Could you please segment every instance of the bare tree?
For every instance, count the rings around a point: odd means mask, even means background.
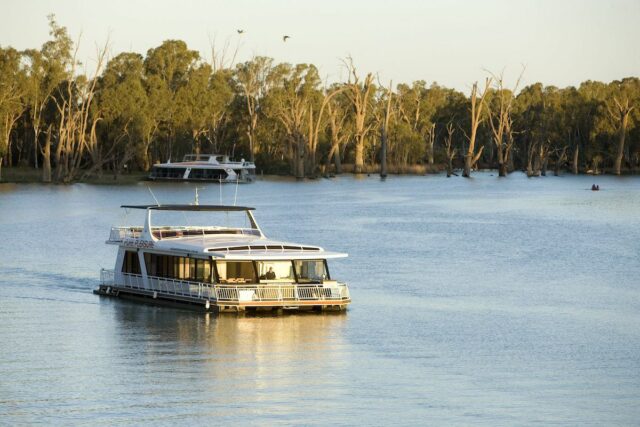
[[[453,141],[454,127],[452,122],[450,122],[446,125],[447,135],[444,141],[445,150],[447,161],[447,177],[450,177],[453,173],[453,161],[456,155],[457,149],[453,145]]]
[[[355,165],[354,172],[359,174],[363,172],[364,162],[364,148],[366,136],[371,129],[372,125],[366,125],[367,112],[373,93],[374,86],[373,83],[373,75],[369,72],[361,85],[355,67],[351,58],[347,58],[344,63],[348,70],[349,74],[349,81],[345,84],[348,89],[346,93],[352,104],[354,113],[355,127]]]
[[[492,75],[495,82],[495,95],[497,98],[497,105],[493,109],[489,102],[487,108],[489,115],[489,121],[497,153],[499,174],[500,177],[505,177],[508,172],[508,166],[514,141],[513,136],[512,123],[513,125],[512,112],[513,104],[517,90],[524,72],[524,68],[516,83],[513,90],[506,89],[504,83],[504,78],[503,74],[497,75]]]
[[[392,83],[390,80],[389,87],[386,92],[387,97],[386,104],[384,112],[384,116],[380,132],[381,140],[380,176],[383,180],[387,175],[387,147],[388,133],[389,123],[391,115],[391,103],[393,95],[392,90]]]
[[[330,90],[325,90],[323,100],[317,117],[314,121],[313,114],[313,110],[310,108],[309,131],[309,156],[310,172],[314,173],[317,166],[316,155],[319,138],[319,133],[321,126],[325,109],[327,107],[331,116],[331,100],[337,95],[347,90],[347,87],[337,87]],[[338,158],[339,163],[339,147],[336,147],[336,151]],[[331,152],[328,157],[331,158]],[[336,138],[338,141],[339,146],[339,138]],[[333,149],[333,143],[332,145],[332,151]]]
[[[330,137],[331,141],[331,147],[327,157],[327,163],[328,165],[333,157],[335,168],[335,172],[338,174],[342,173],[341,158],[341,145],[349,138],[350,134],[347,129],[346,122],[349,116],[347,112],[341,106],[334,102],[329,102],[327,105]]]
[[[103,48],[98,50],[98,57],[96,67],[92,78],[88,80],[82,76],[75,78],[75,68],[78,63],[76,60],[78,47],[76,47],[72,63],[71,76],[64,86],[64,92],[54,99],[60,117],[57,137],[56,160],[56,180],[67,183],[72,181],[80,169],[84,154],[87,150],[92,151],[96,149],[95,126],[100,117],[97,113],[92,114],[91,108],[99,75],[105,60],[108,46],[108,41]]]
[[[478,126],[483,121],[482,114],[482,110],[484,106],[486,97],[489,91],[492,80],[491,78],[486,78],[485,83],[485,87],[478,101],[478,90],[477,81],[473,85],[471,95],[471,124],[470,133],[467,137],[469,144],[464,163],[463,177],[470,177],[471,171],[479,159],[482,153],[484,147],[481,147],[476,154],[475,147]]]
[[[224,70],[231,69],[235,64],[236,59],[240,46],[240,40],[236,40],[235,46],[231,47],[231,41],[228,37],[219,49],[218,47],[216,38],[215,36],[209,40],[211,56],[211,61],[210,63],[213,73]]]

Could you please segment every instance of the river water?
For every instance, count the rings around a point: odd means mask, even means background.
[[[110,424],[117,423],[189,424],[478,425],[638,425],[640,410],[640,178],[568,176],[528,179],[518,172],[502,180],[489,173],[478,173],[470,180],[440,176],[355,179],[349,176],[299,183],[286,180],[264,180],[240,187],[209,185],[200,190],[200,203],[236,203],[256,207],[256,217],[267,236],[348,252],[351,257],[330,263],[332,277],[349,282],[353,303],[345,314],[289,314],[257,317],[208,314],[93,296],[101,267],[113,268],[116,247],[105,244],[110,226],[123,223],[120,205],[154,203],[145,184],[126,186],[90,186],[0,185],[0,424]],[[151,184],[160,203],[189,203],[194,198],[192,184]],[[602,191],[588,191],[594,181]]]

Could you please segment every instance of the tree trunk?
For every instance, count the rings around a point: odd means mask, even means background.
[[[435,122],[431,127],[428,137],[427,142],[428,146],[427,148],[428,164],[433,167],[434,161],[434,153],[435,131]]]
[[[335,173],[337,174],[341,174],[342,172],[341,158],[339,145],[334,153]]]
[[[305,175],[304,158],[305,158],[304,154],[305,144],[304,140],[299,134],[296,139],[297,139],[296,150],[296,178],[300,180],[304,179]]]
[[[363,154],[364,150],[364,137],[361,135],[356,136],[355,159],[355,164],[354,173],[359,174],[363,173],[364,162],[364,158]]]
[[[34,165],[37,170],[38,168],[38,161],[39,141],[38,143],[39,135],[39,129],[36,130],[35,126],[34,129]]]
[[[387,177],[387,135],[386,128],[383,127],[381,134],[381,152],[380,165],[381,163],[380,170],[380,177],[383,179]]]
[[[618,143],[617,150],[614,167],[614,172],[617,176],[621,174],[621,166],[624,153],[625,138],[626,130],[628,122],[628,113],[621,116],[621,120],[618,139]]]
[[[577,142],[575,148],[573,155],[572,168],[572,173],[576,175],[578,174],[579,170],[578,166],[579,156],[579,146]]]
[[[464,162],[463,177],[470,177],[471,166],[471,162],[472,160],[471,155],[467,154],[465,157]]]
[[[499,173],[499,177],[506,177],[506,162],[505,164],[504,158],[503,151],[501,147],[500,146],[497,150],[498,165]]]
[[[50,124],[47,131],[47,135],[43,153],[42,170],[43,168],[42,181],[45,183],[50,183],[52,179],[51,172],[51,163],[50,159],[51,155],[51,126]]]

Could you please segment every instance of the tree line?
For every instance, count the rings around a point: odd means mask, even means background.
[[[300,178],[348,170],[357,173],[368,171],[407,170],[418,164],[431,171],[445,169],[450,176],[459,168],[466,177],[476,168],[497,168],[501,177],[519,169],[531,176],[545,175],[550,168],[556,175],[565,170],[573,173],[634,172],[640,168],[640,81],[636,76],[608,83],[587,80],[578,87],[559,88],[536,83],[520,88],[519,81],[509,88],[501,74],[486,73],[485,81],[473,83],[469,94],[424,81],[396,84],[380,82],[373,73],[360,74],[350,57],[342,60],[348,77],[344,82],[325,84],[314,64],[275,63],[272,58],[258,57],[234,65],[234,54],[212,50],[211,62],[205,61],[182,40],[168,40],[143,55],[127,51],[107,60],[108,45],[98,49],[94,73],[83,72],[77,57],[78,45],[53,16],[49,16],[50,38],[38,49],[19,50],[0,46],[0,166],[31,166],[42,170],[43,182],[67,182],[108,173],[118,174],[126,170],[148,171],[155,162],[180,159],[186,153],[220,153],[255,161],[258,169],[268,173],[287,173]]]

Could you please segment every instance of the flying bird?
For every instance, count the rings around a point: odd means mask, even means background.
[[[283,43],[284,42],[288,41],[286,40],[292,37],[289,36],[287,35],[284,35],[282,39],[283,39]]]
[[[238,29],[237,32],[239,34],[243,34],[245,30],[241,29]]]

